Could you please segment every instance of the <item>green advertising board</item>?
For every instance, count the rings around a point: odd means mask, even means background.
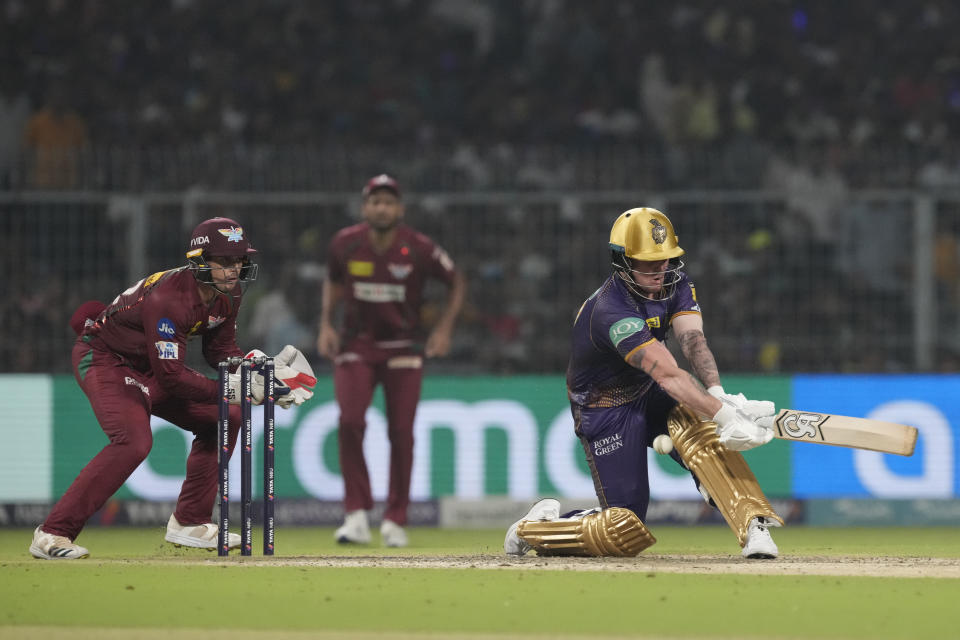
[[[548,495],[588,498],[593,496],[592,482],[581,446],[574,435],[562,376],[512,376],[508,377],[428,377],[425,381],[416,426],[415,463],[412,493],[414,500],[451,496],[471,499],[495,496],[526,498]],[[313,399],[301,407],[277,413],[276,491],[287,497],[339,498],[342,494],[337,455],[336,426],[338,412],[333,401],[332,380],[321,379]],[[52,376],[51,383],[50,498],[63,493],[83,466],[107,443],[84,395],[70,376]],[[154,418],[154,444],[150,455],[115,497],[160,500],[174,500],[183,477],[187,452],[193,435]],[[776,441],[745,455],[770,498],[791,496],[789,443]],[[383,396],[378,391],[368,415],[368,432],[365,445],[375,494],[386,492],[388,439],[386,435]],[[652,454],[651,487],[653,498],[696,498],[689,475],[669,458]],[[772,400],[779,406],[789,406],[790,384],[788,376],[730,377],[725,380],[727,391]],[[259,459],[262,423],[255,407],[254,461]],[[255,492],[260,472],[254,468]]]

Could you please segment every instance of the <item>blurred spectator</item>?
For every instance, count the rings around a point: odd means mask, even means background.
[[[808,148],[805,155],[798,161],[780,156],[772,157],[765,178],[765,187],[786,192],[791,216],[783,219],[781,232],[796,242],[808,242],[818,246],[814,251],[829,260],[834,255],[837,242],[837,220],[843,217],[840,207],[847,197],[849,188],[840,168],[840,153],[838,147]]]
[[[16,69],[6,64],[0,64],[0,189],[8,189],[14,180],[15,174],[19,169],[18,164],[25,127],[30,114],[30,105],[29,98]]]
[[[619,103],[608,89],[600,89],[597,94],[592,104],[576,115],[576,123],[583,133],[586,140],[593,141],[628,140],[637,137],[641,126],[640,116],[634,109]]]
[[[29,117],[24,134],[24,147],[32,158],[30,186],[40,189],[70,188],[78,186],[79,164],[79,152],[88,142],[86,121],[69,104],[70,96],[66,87],[58,83],[53,83],[47,88],[42,107]]]
[[[183,1],[140,4],[106,0],[93,3],[10,2],[0,18],[0,40],[11,58],[5,66],[24,72],[21,89],[32,91],[54,76],[69,80],[66,99],[98,145],[205,148],[202,160],[218,167],[213,173],[223,182],[238,181],[248,158],[262,158],[267,145],[273,161],[256,165],[286,188],[316,186],[319,171],[291,175],[290,166],[302,166],[300,145],[413,146],[444,150],[474,148],[485,169],[469,157],[470,177],[492,173],[495,159],[482,153],[485,145],[563,145],[558,157],[587,152],[576,145],[643,140],[643,153],[663,155],[655,164],[677,164],[660,175],[684,184],[722,186],[731,175],[701,160],[707,150],[678,152],[673,143],[727,145],[743,132],[784,152],[799,145],[850,144],[850,156],[839,169],[853,186],[910,185],[919,168],[879,170],[923,161],[914,153],[960,136],[960,60],[951,45],[960,10],[947,0],[926,0],[919,9],[907,3],[874,8],[856,2],[804,7],[758,0],[722,7],[699,0],[638,6],[629,0],[593,3],[546,0],[528,2],[371,0],[363,3],[238,0],[227,15],[215,3]],[[348,190],[370,167],[356,166],[319,178]],[[141,172],[98,166],[98,179],[132,182]],[[509,187],[495,177],[474,182],[484,188]],[[72,135],[42,144],[83,144]],[[36,174],[38,186],[51,182],[49,169]],[[172,179],[146,166],[148,180]],[[178,165],[186,156],[171,149],[169,163]],[[71,171],[56,170],[60,182],[71,183]],[[424,179],[438,181],[446,174],[424,171]],[[574,176],[589,189],[593,174]],[[633,187],[624,171],[618,187]]]
[[[287,273],[279,278],[279,286],[272,287],[255,301],[253,314],[248,325],[249,342],[267,353],[276,353],[291,343],[306,355],[315,352],[315,328],[312,321],[318,311],[310,305],[320,290],[325,268],[319,264],[307,262],[300,265],[294,273]]]
[[[960,61],[954,43],[960,8],[954,2],[789,4],[752,0],[723,6],[698,0],[667,3],[478,0],[234,1],[227,13],[216,3],[193,0],[65,2],[15,2],[0,10],[0,45],[7,59],[0,73],[0,189],[61,188],[178,193],[202,186],[214,207],[217,192],[270,191],[319,194],[331,201],[304,214],[295,205],[267,205],[262,246],[265,278],[296,262],[290,239],[322,246],[352,208],[334,200],[384,165],[403,167],[413,192],[430,196],[421,206],[439,235],[461,244],[449,247],[477,282],[457,362],[504,371],[542,371],[562,361],[569,315],[590,292],[579,289],[603,270],[603,258],[585,249],[583,239],[608,232],[610,217],[646,194],[703,189],[766,189],[776,194],[755,218],[743,203],[669,210],[684,219],[690,250],[712,266],[693,275],[706,282],[717,273],[762,283],[772,299],[748,300],[740,284],[704,309],[728,320],[729,341],[716,340],[727,362],[769,370],[898,367],[898,358],[836,364],[857,347],[849,326],[877,305],[895,300],[907,272],[889,259],[897,216],[873,203],[847,204],[860,187],[952,189],[960,185],[960,151],[949,143],[960,135]],[[57,270],[84,268],[93,279],[126,265],[124,244],[79,255],[56,239],[34,240],[28,204],[4,228],[9,292],[2,304],[4,367],[12,367],[27,335],[53,346],[57,339],[31,331],[61,331],[64,319],[34,318],[20,293],[24,263],[56,259]],[[287,291],[249,311],[264,341],[288,342],[302,333],[312,283],[290,272]],[[955,223],[940,222],[935,253],[941,321],[955,324]],[[820,326],[837,327],[836,354],[804,348]],[[20,140],[28,140],[42,165],[30,174],[15,170]],[[604,193],[570,217],[556,194]],[[45,223],[70,240],[89,230],[64,226],[77,217],[65,214]],[[136,229],[104,210],[110,225],[97,236],[112,239]],[[25,138],[24,100],[36,105],[44,86],[51,87]],[[63,145],[84,148],[82,174],[57,151]],[[179,202],[156,208],[150,226],[179,216]],[[94,286],[71,270],[65,287]],[[454,194],[481,190],[495,192],[489,200]],[[68,106],[73,115],[56,115],[48,102]],[[863,306],[840,304],[848,293]],[[863,289],[848,292],[847,277]]]

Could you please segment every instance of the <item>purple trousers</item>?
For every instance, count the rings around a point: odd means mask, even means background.
[[[644,520],[649,504],[650,494],[647,463],[647,449],[657,435],[667,433],[667,416],[677,402],[655,384],[649,391],[630,403],[616,407],[590,408],[572,405],[572,409],[576,432],[584,449],[601,508],[622,507],[632,510],[640,519]]]

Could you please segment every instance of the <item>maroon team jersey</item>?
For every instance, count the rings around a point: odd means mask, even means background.
[[[185,366],[186,344],[189,339],[203,336],[203,356],[212,367],[225,358],[244,355],[236,344],[236,318],[242,295],[238,292],[230,298],[218,294],[209,306],[202,301],[194,274],[186,267],[156,273],[140,281],[119,295],[99,316],[94,324],[86,329],[82,337],[96,349],[107,350],[121,357],[127,366],[144,373],[152,373],[157,384],[173,397],[203,401],[215,399],[218,393],[217,383]]]
[[[420,348],[419,321],[424,285],[428,278],[437,278],[449,286],[454,279],[455,265],[446,252],[425,235],[405,225],[398,226],[394,242],[382,255],[375,252],[369,238],[369,224],[361,223],[341,230],[331,239],[328,255],[328,272],[330,281],[343,287],[345,300],[344,345],[357,341],[380,348]]]

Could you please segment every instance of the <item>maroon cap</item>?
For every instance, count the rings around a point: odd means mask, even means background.
[[[250,244],[241,225],[230,218],[218,217],[205,220],[198,225],[191,234],[189,249],[187,253],[187,257],[195,257],[197,249],[208,255],[230,257],[241,257],[258,252]]]
[[[86,327],[92,325],[100,314],[106,307],[104,303],[94,300],[83,302],[76,310],[71,317],[69,324],[76,334],[80,335]]]
[[[380,189],[386,189],[392,192],[399,198],[401,194],[398,182],[392,177],[386,174],[380,174],[368,180],[362,191],[363,198],[367,198],[373,192]]]

